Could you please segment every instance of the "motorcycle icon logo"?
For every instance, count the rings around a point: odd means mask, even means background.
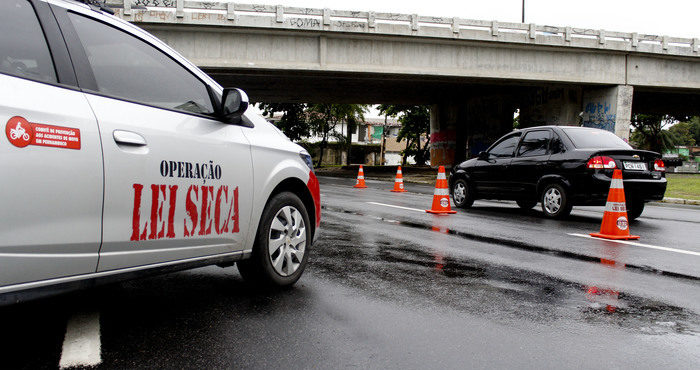
[[[28,146],[31,142],[34,136],[34,131],[30,123],[26,119],[16,116],[7,121],[6,128],[6,134],[11,144],[15,146],[20,148]]]
[[[16,128],[12,129],[10,129],[10,137],[12,140],[16,140],[20,138],[24,141],[28,141],[29,139],[29,134],[27,134],[25,129],[20,125],[22,124],[18,122]]]

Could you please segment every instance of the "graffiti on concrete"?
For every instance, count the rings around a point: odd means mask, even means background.
[[[583,126],[603,129],[609,131],[614,132],[615,128],[616,115],[609,102],[590,102],[585,107],[583,117]]]
[[[290,19],[289,20],[289,24],[294,27],[301,28],[318,28],[322,25],[319,19],[309,18],[292,18]]]
[[[176,1],[174,0],[135,0],[134,5],[140,6],[161,7],[175,7],[176,5]]]
[[[366,23],[359,22],[345,21],[337,21],[332,24],[337,28],[340,28],[348,30],[363,30],[367,27]]]

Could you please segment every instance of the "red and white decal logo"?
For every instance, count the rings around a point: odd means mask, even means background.
[[[9,119],[6,125],[6,135],[11,144],[17,147],[22,148],[31,145],[70,149],[80,150],[81,146],[80,133],[80,129],[35,123],[31,123],[22,117],[16,116]]]
[[[626,230],[628,227],[628,220],[624,216],[620,216],[617,220],[616,222],[618,229],[622,230]]]
[[[27,146],[31,143],[34,138],[34,132],[31,124],[25,119],[21,117],[15,116],[10,119],[7,123],[6,128],[6,134],[11,144],[17,147],[22,148]]]

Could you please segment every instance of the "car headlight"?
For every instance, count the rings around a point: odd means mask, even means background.
[[[308,152],[304,150],[299,153],[299,154],[302,160],[304,161],[311,171],[313,171],[313,164],[312,159]]]

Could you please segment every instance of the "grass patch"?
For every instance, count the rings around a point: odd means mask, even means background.
[[[700,175],[688,174],[682,174],[668,173],[666,175],[668,182],[665,197],[691,199],[696,200],[700,200]]]

